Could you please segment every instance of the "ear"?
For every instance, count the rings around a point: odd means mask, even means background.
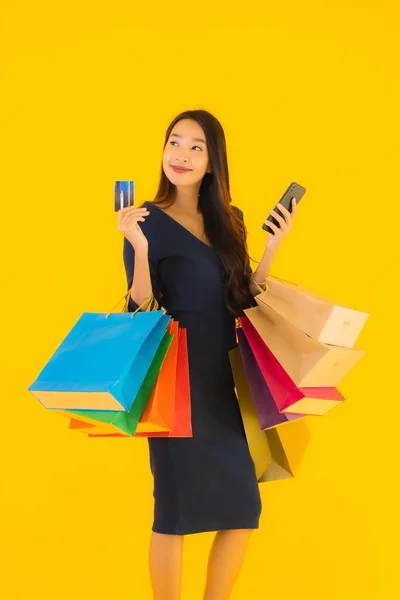
[[[208,171],[206,172],[211,174],[213,172],[211,164],[209,163],[207,170]]]

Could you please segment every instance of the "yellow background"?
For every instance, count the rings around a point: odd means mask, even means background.
[[[260,530],[255,534],[233,599],[390,600],[398,597],[399,416],[398,351],[398,199],[399,13],[395,1],[342,0],[328,4],[320,2],[246,3],[236,10],[230,2],[157,3],[112,2],[108,9],[95,2],[4,1],[0,10],[1,91],[1,372],[2,402],[0,501],[1,598],[16,599],[151,598],[147,570],[147,547],[152,519],[152,488],[145,440],[90,440],[68,431],[66,419],[47,413],[26,390],[82,311],[108,311],[125,292],[121,239],[113,212],[113,180],[135,179],[137,202],[152,198],[158,181],[164,132],[171,118],[185,108],[205,108],[219,116],[226,131],[234,202],[244,210],[252,257],[260,259],[266,239],[260,225],[292,179],[308,187],[294,228],[277,255],[272,273],[307,285],[372,315],[359,340],[368,356],[347,376],[340,388],[348,402],[325,417],[310,420],[312,440],[297,479],[262,485],[264,508]],[[186,539],[183,599],[200,600],[211,534]]]

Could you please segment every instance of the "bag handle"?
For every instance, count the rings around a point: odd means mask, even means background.
[[[289,283],[297,287],[298,287],[298,284],[290,280],[287,280],[282,278],[278,276],[275,276],[271,274],[267,276],[269,277],[278,280],[282,282]]]
[[[165,308],[161,308],[159,303],[152,293],[136,310],[131,313],[132,318],[138,312],[145,306],[148,307],[154,299],[156,305],[155,311],[160,309],[166,314]],[[111,313],[112,314],[122,301],[124,301],[124,306],[121,313],[128,313],[129,299],[132,290],[128,290],[128,291],[123,297],[113,308],[106,316],[107,319]]]
[[[257,290],[261,293],[262,293],[268,290],[268,287],[267,280],[266,280],[261,284],[257,282],[253,273],[250,277],[251,281],[255,286]]]

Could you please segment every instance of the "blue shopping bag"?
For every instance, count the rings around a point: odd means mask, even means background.
[[[150,367],[165,334],[171,317],[165,314],[163,310],[145,312],[105,314],[99,313],[83,313],[77,322],[35,380],[28,389],[47,409],[72,409],[129,411],[142,383]]]

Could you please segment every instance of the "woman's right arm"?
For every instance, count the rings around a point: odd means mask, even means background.
[[[128,287],[131,291],[129,301],[128,308],[131,312],[140,306],[153,294],[154,296],[158,295],[158,290],[156,290],[154,268],[149,261],[149,256],[148,241],[140,227],[139,222],[144,222],[149,213],[148,209],[142,208],[128,207],[118,212],[118,229],[124,236],[124,261],[126,272]]]
[[[143,304],[153,292],[150,271],[148,252],[141,252],[133,251],[133,268],[131,272],[133,276],[132,283],[130,288],[131,292],[131,298],[136,305],[139,306]],[[127,272],[128,286],[129,284],[129,272]]]

